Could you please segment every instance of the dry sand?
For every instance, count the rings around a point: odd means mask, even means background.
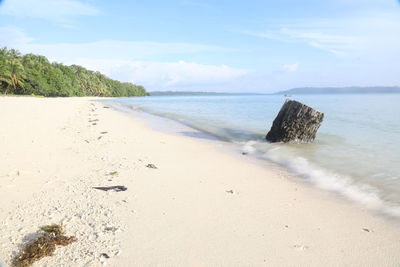
[[[34,266],[286,266],[400,266],[400,222],[386,219],[338,198],[332,194],[318,190],[292,179],[288,173],[278,168],[268,168],[222,151],[217,142],[206,143],[192,138],[172,135],[152,130],[143,120],[114,110],[87,98],[44,98],[0,97],[0,265],[8,265],[23,243],[32,238],[39,226],[62,222],[68,235],[76,235],[78,242],[57,249],[55,255],[38,261]],[[127,191],[115,192],[96,190],[91,187],[121,185],[128,187]],[[146,164],[154,164],[158,169],[147,168]]]

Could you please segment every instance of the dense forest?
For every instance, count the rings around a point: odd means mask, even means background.
[[[99,72],[91,71],[77,65],[67,66],[59,63],[51,62],[44,56],[32,54],[27,54],[23,55],[18,51],[14,49],[0,48],[0,94],[32,95],[51,96],[93,96],[116,97],[143,96],[148,95],[144,87],[125,82],[123,83],[109,78]]]

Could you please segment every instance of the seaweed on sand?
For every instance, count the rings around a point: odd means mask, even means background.
[[[51,256],[53,255],[57,245],[62,246],[66,246],[78,240],[73,236],[64,236],[64,232],[61,225],[54,224],[41,227],[39,236],[30,242],[31,243],[26,244],[21,253],[19,254],[13,259],[12,266],[18,267],[22,267],[31,266],[34,262],[39,260],[47,256]]]
[[[147,164],[146,167],[148,168],[157,169],[157,167],[153,164]]]

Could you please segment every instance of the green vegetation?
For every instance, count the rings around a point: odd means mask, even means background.
[[[50,63],[46,57],[33,54],[27,54],[23,55],[18,51],[14,49],[0,48],[0,94],[28,95],[55,96],[94,96],[117,97],[143,96],[148,95],[144,87],[127,82],[123,83],[109,78],[99,72],[90,71],[80,66],[76,65],[67,66],[59,63]]]
[[[14,258],[12,265],[16,267],[22,267],[31,266],[34,262],[39,260],[44,257],[53,255],[57,245],[62,246],[66,246],[78,240],[75,237],[71,236],[70,237],[64,236],[64,231],[60,225],[52,224],[54,225],[50,225],[44,226],[40,228],[41,231],[38,237],[24,247],[21,253]]]

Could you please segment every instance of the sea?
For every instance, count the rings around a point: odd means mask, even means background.
[[[324,120],[317,134],[315,141],[311,143],[269,143],[264,139],[271,126],[273,121],[287,98],[282,95],[248,94],[206,95],[187,96],[158,96],[127,98],[112,100],[116,104],[127,109],[148,113],[176,121],[222,141],[231,143],[240,148],[249,155],[281,165],[305,182],[323,189],[335,192],[341,196],[365,206],[377,212],[393,217],[400,217],[400,94],[341,94],[295,95],[290,97],[324,113]]]

